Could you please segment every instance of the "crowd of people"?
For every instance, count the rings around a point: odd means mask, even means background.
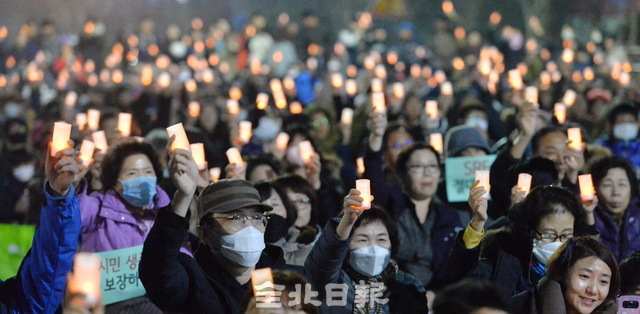
[[[196,17],[188,27],[172,23],[161,33],[152,18],[143,19],[135,33],[119,33],[115,42],[107,42],[108,21],[88,18],[79,34],[59,34],[54,20],[26,23],[16,30],[0,26],[0,194],[5,205],[0,208],[0,224],[38,224],[31,248],[14,277],[0,282],[0,313],[35,312],[201,313],[477,313],[478,309],[499,313],[612,313],[640,302],[640,207],[639,192],[640,156],[638,84],[620,32],[609,33],[595,27],[582,34],[566,25],[559,36],[523,31],[502,23],[500,13],[493,12],[485,28],[467,31],[446,7],[427,43],[410,22],[400,22],[393,29],[378,27],[371,13],[361,12],[337,34],[328,33],[319,18],[310,11],[297,18],[282,12],[275,21],[257,14],[239,28],[222,19],[208,25]],[[145,292],[106,305],[86,297],[80,304],[65,288],[76,252],[103,253],[142,245],[141,262],[135,266]],[[478,158],[493,155],[488,183],[457,184],[470,195],[465,203],[451,197],[445,165],[458,157]],[[265,301],[252,284],[252,273],[270,267],[275,294]],[[73,124],[68,148],[55,152],[51,145],[54,121]],[[181,139],[166,130],[181,122],[189,143],[203,143],[203,160],[180,144]],[[90,160],[77,152],[86,141],[95,145]],[[369,179],[371,198],[356,187],[356,179]],[[590,173],[594,192],[586,196],[582,176]],[[519,174],[530,174],[530,188],[518,184]],[[130,113],[131,123],[123,128],[120,114]],[[233,159],[228,152],[236,148],[243,159]]]

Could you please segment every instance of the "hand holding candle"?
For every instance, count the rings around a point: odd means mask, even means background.
[[[569,141],[568,146],[573,149],[580,151],[582,150],[582,140],[581,131],[579,127],[574,127],[576,128],[569,128],[567,131],[568,139]]]
[[[517,184],[518,188],[524,192],[526,194],[528,194],[530,190],[532,181],[532,177],[530,174],[526,173],[520,173],[518,177],[518,180]]]
[[[129,113],[119,113],[118,120],[117,128],[123,136],[127,137],[130,135],[131,131],[132,115]]]
[[[554,115],[559,124],[564,124],[566,120],[566,108],[565,104],[561,103],[556,103],[554,106]]]
[[[85,304],[78,304],[79,306],[86,307],[93,307],[100,303],[101,296],[100,279],[100,258],[97,254],[80,252],[75,255],[73,267],[73,271],[67,283],[67,289],[72,294],[79,294],[84,296],[83,300],[87,303]]]
[[[83,164],[84,167],[88,167],[91,163],[95,148],[95,144],[92,142],[87,140],[83,140],[80,150],[80,154],[79,158],[82,160]]]
[[[443,138],[441,133],[431,133],[429,137],[429,143],[438,153],[442,154],[443,152]]]
[[[226,152],[227,157],[229,161],[229,163],[234,164],[238,166],[244,165],[245,163],[243,159],[239,150],[235,147],[230,147]]]
[[[100,115],[100,111],[95,109],[89,109],[87,112],[87,123],[90,130],[94,131],[98,130],[99,126]]]
[[[300,155],[304,164],[309,164],[313,162],[311,158],[314,153],[315,153],[310,141],[307,140],[299,143],[299,147]]]
[[[425,103],[425,112],[429,117],[431,119],[435,119],[439,117],[438,104],[439,103],[435,100],[427,100]]]
[[[218,181],[221,173],[221,168],[217,167],[215,167],[209,169],[209,177],[211,181],[216,182]]]
[[[352,123],[354,114],[354,110],[350,108],[344,108],[341,113],[341,123],[347,125],[351,125]]]
[[[106,136],[104,131],[96,131],[98,132],[93,132],[92,135],[93,143],[95,144],[95,148],[98,149],[101,154],[103,154],[107,152],[108,146]]]
[[[386,107],[384,93],[380,92],[375,92],[371,94],[371,99],[374,110],[372,110],[376,113],[382,113],[386,111]]]
[[[580,196],[582,201],[584,202],[593,201],[595,198],[595,189],[593,183],[591,174],[583,174],[585,175],[580,175],[578,176],[578,180],[580,191]]]
[[[192,155],[193,158],[199,170],[201,171],[206,169],[206,164],[204,148],[204,144],[202,143],[193,143],[195,144],[190,144],[190,148]]]

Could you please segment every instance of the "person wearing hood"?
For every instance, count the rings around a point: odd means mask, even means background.
[[[608,115],[608,120],[610,129],[610,133],[596,140],[595,144],[605,147],[611,150],[612,154],[629,159],[635,168],[638,174],[640,171],[640,141],[638,138],[638,109],[629,103],[621,103],[611,109]]]
[[[363,206],[364,199],[358,190],[352,189],[344,199],[342,218],[331,219],[326,225],[322,234],[305,263],[305,267],[318,287],[330,284],[342,285],[347,292],[347,301],[341,306],[324,306],[330,303],[329,296],[320,292],[319,298],[322,302],[321,313],[428,313],[426,292],[421,282],[411,275],[400,270],[393,258],[399,247],[398,232],[390,215],[384,210],[375,206],[367,210],[357,210]],[[381,289],[372,291],[369,289]]]
[[[285,263],[280,247],[265,245],[265,232],[267,224],[267,214],[273,208],[261,202],[260,195],[249,181],[238,179],[224,179],[212,183],[201,192],[197,200],[198,236],[201,242],[192,257],[179,251],[181,242],[188,232],[190,215],[189,206],[194,196],[199,176],[196,165],[190,153],[186,150],[176,149],[171,154],[169,165],[171,177],[177,188],[172,203],[159,210],[158,217],[145,243],[140,264],[140,278],[150,299],[164,311],[194,313],[241,313],[246,290],[251,288],[250,278],[253,270],[268,267],[275,269],[284,267]]]

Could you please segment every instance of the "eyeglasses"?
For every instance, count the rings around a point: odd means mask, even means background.
[[[312,126],[313,128],[317,128],[323,126],[329,125],[329,120],[326,118],[321,118],[323,119],[319,119],[312,122]]]
[[[266,228],[268,221],[268,217],[263,214],[258,214],[253,216],[249,216],[241,214],[233,214],[235,215],[221,216],[212,216],[213,219],[219,219],[223,221],[223,224],[228,225],[232,227],[242,227],[246,221],[250,221],[252,225],[258,228]]]
[[[297,200],[291,200],[291,202],[303,205],[307,205],[310,204],[310,198],[306,197],[308,198],[304,198]]]
[[[407,140],[404,142],[396,142],[391,145],[391,148],[401,149],[402,148],[409,145],[413,144],[413,141],[411,140]]]
[[[567,241],[568,239],[573,237],[573,233],[560,234],[560,235],[553,233],[542,233],[536,230],[534,230],[540,237],[541,241],[546,243],[550,243],[555,242],[559,239],[563,243]]]
[[[425,172],[434,173],[440,170],[440,166],[436,164],[422,165],[414,164],[412,165],[407,165],[408,172],[415,174],[419,174]]]

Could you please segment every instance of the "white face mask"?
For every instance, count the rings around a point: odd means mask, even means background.
[[[360,274],[371,277],[379,275],[387,266],[390,260],[390,250],[389,250],[376,245],[365,247],[351,251],[349,257],[349,265]]]
[[[252,226],[250,226],[230,235],[221,236],[221,246],[220,253],[230,260],[235,262],[240,265],[247,267],[255,266],[260,258],[261,254],[265,247],[264,238],[264,233]]]
[[[28,165],[23,165],[13,169],[13,176],[19,181],[25,183],[29,181],[34,177],[35,173],[35,167],[30,164],[26,164]]]
[[[482,129],[480,130],[487,131],[488,129],[488,122],[484,119],[472,116],[465,121],[465,125],[472,127]]]
[[[628,141],[636,138],[638,134],[638,128],[637,124],[633,123],[622,123],[614,125],[613,132],[614,137],[621,140],[626,141]]]
[[[536,239],[533,239],[533,254],[539,262],[546,266],[548,261],[551,256],[562,244],[562,242],[558,242],[546,243]]]

